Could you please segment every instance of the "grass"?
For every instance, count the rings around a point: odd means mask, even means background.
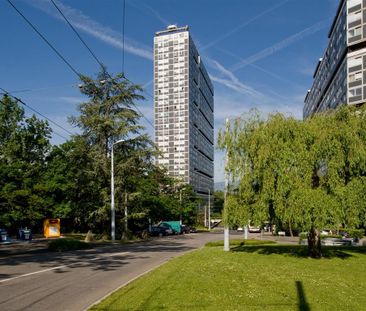
[[[319,259],[311,259],[306,256],[306,247],[298,245],[255,245],[249,246],[239,245],[232,248],[232,252],[223,252],[222,247],[207,247],[190,253],[173,260],[122,288],[95,306],[91,310],[223,310],[298,310],[302,311],[351,310],[366,310],[366,284],[365,280],[366,276],[366,248],[327,248],[325,258]]]
[[[90,244],[76,239],[64,238],[60,238],[62,239],[58,239],[50,241],[48,245],[48,249],[51,251],[66,251],[91,248],[90,247],[92,246]]]

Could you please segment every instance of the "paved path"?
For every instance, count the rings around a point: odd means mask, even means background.
[[[41,249],[35,252],[15,254],[8,256],[0,253],[0,311],[21,310],[50,310],[54,311],[61,310],[83,310],[117,288],[127,283],[142,274],[185,252],[199,248],[209,241],[222,239],[222,233],[199,233],[158,239],[148,242],[125,245],[118,244],[98,247],[88,250],[60,253],[51,253]]]

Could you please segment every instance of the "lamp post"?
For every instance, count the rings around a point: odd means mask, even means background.
[[[211,202],[210,198],[211,200],[211,195],[210,188],[208,188],[208,229],[211,230]]]
[[[114,184],[114,145],[125,141],[122,139],[112,143],[111,154],[111,240],[114,241],[115,239],[115,206],[114,197],[115,193]]]
[[[180,225],[182,225],[182,189],[180,189]]]

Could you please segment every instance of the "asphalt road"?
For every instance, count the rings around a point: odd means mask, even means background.
[[[105,246],[99,246],[89,250],[60,253],[55,253],[39,250],[35,252],[25,253],[16,255],[0,256],[0,311],[21,310],[50,310],[54,311],[61,310],[84,310],[100,299],[144,273],[185,252],[199,248],[209,241],[223,239],[222,233],[200,233],[162,238],[148,242],[125,245],[118,244]]]

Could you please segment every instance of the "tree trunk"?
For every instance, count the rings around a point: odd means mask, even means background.
[[[315,258],[319,258],[322,256],[321,251],[321,243],[320,234],[319,230],[313,227],[312,227],[308,234],[308,253],[310,257]]]
[[[290,220],[288,224],[289,226],[289,232],[291,237],[293,237],[293,235],[291,222]]]

